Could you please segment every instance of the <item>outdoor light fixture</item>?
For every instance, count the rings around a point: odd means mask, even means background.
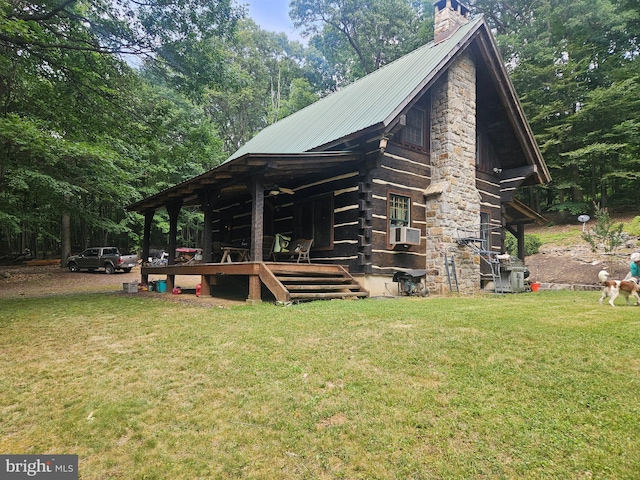
[[[500,174],[502,172],[502,168],[495,167],[494,166],[493,171],[495,174]]]
[[[388,140],[386,137],[382,137],[380,140],[379,147],[383,152],[385,151],[387,146]]]
[[[278,195],[282,193],[290,195],[294,195],[295,191],[289,188],[288,188],[276,186],[274,187],[269,189],[268,188],[269,196],[274,196]]]

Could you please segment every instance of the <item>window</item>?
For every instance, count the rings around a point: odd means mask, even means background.
[[[294,238],[314,239],[313,249],[329,249],[333,248],[333,228],[334,224],[333,215],[333,194],[318,197],[302,202],[296,204],[294,208]]]
[[[389,194],[389,210],[388,214],[389,224],[390,227],[406,226],[410,226],[410,213],[411,199],[412,198],[395,194]]]
[[[490,214],[485,212],[480,212],[480,237],[482,241],[482,250],[490,250],[491,246],[491,229],[490,220],[491,222]]]
[[[483,133],[479,132],[476,135],[476,167],[485,172],[491,172],[495,168],[499,167],[499,165],[495,151],[487,135]]]
[[[406,124],[402,130],[402,141],[420,147],[426,147],[425,136],[425,123],[426,111],[420,108],[412,108],[406,115]]]

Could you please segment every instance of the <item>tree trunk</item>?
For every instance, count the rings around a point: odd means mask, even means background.
[[[62,213],[61,224],[61,260],[60,267],[65,269],[66,265],[66,260],[69,256],[71,252],[71,244],[70,246],[71,232],[70,226],[71,222],[70,219],[70,215],[68,211],[64,210]]]
[[[603,181],[601,185],[601,190],[600,197],[601,195],[600,203],[602,208],[607,208],[608,206],[608,192],[606,183]]]
[[[571,197],[573,202],[584,202],[584,196],[581,188],[578,183],[580,177],[580,173],[578,167],[572,164],[571,171],[573,184],[571,187]]]

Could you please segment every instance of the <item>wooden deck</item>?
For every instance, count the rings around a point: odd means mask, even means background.
[[[175,265],[155,267],[142,266],[142,283],[147,283],[149,275],[167,275],[167,291],[173,289],[176,275],[199,275],[201,279],[201,296],[212,295],[212,286],[223,284],[226,276],[248,277],[248,302],[262,302],[262,286],[266,287],[279,303],[284,303],[322,299],[366,297],[370,294],[353,278],[345,267],[338,265],[293,263],[289,262],[238,262],[234,263],[203,263],[187,265]]]

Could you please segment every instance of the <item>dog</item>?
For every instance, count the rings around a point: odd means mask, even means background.
[[[617,280],[609,280],[609,273],[605,270],[601,270],[598,275],[598,277],[603,286],[603,290],[602,295],[599,301],[600,306],[603,302],[603,300],[609,296],[609,304],[614,307],[614,301],[621,293],[626,299],[626,304],[630,305],[629,297],[633,295],[636,299],[636,305],[640,305],[640,296],[638,292],[638,286],[633,280],[625,280],[621,281]]]

